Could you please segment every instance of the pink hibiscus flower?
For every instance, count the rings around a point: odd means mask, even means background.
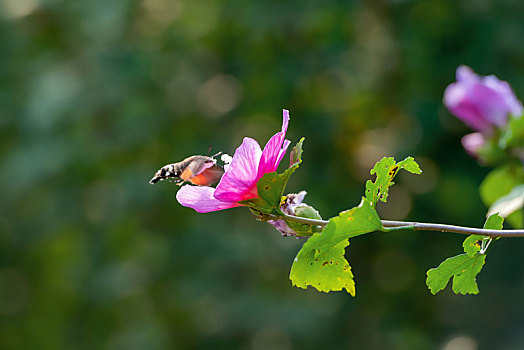
[[[457,69],[456,73],[457,81],[449,85],[446,89],[444,95],[444,103],[451,113],[456,116],[473,129],[486,135],[491,135],[494,127],[503,128],[507,125],[510,114],[519,119],[523,111],[522,103],[516,98],[515,94],[508,83],[500,80],[496,77],[492,75],[488,76],[480,76],[476,74],[469,67],[461,65]]]
[[[242,144],[237,148],[230,163],[216,188],[205,186],[198,186],[184,185],[177,193],[176,197],[181,205],[192,208],[198,212],[203,213],[241,206],[240,201],[258,197],[257,183],[264,174],[276,171],[291,141],[285,139],[289,118],[289,111],[283,109],[283,119],[282,130],[274,135],[267,143],[262,151],[260,145],[253,139],[245,137]]]

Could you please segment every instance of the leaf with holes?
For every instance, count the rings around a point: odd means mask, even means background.
[[[489,240],[489,237],[478,235],[470,235],[465,239],[463,243],[463,247],[465,252],[468,256],[472,257],[477,254],[480,250],[482,245],[482,242]]]
[[[399,170],[404,169],[410,173],[419,174],[422,172],[419,166],[412,157],[408,157],[397,164],[393,157],[385,157],[375,164],[374,168],[370,171],[371,175],[376,174],[376,181],[368,180],[366,184],[366,197],[372,204],[374,208],[379,200],[385,202],[386,202],[388,194],[389,187],[394,184],[393,179],[395,177]]]
[[[464,251],[469,255],[467,256],[473,257],[476,253],[480,252],[481,246],[491,239],[490,237],[478,235],[470,235],[464,240],[463,245]],[[484,229],[502,230],[503,224],[504,219],[496,213],[489,216],[484,225]]]
[[[316,249],[326,249],[340,241],[382,229],[382,222],[376,211],[371,204],[366,198],[362,198],[361,202],[358,206],[346,211],[340,213],[338,216],[331,218],[321,234],[317,234],[307,240],[313,242]]]
[[[355,284],[350,266],[344,256],[345,248],[350,243],[347,239],[339,242],[328,249],[323,250],[314,248],[313,244],[306,242],[296,257],[291,269],[290,278],[294,286],[306,289],[309,284],[321,292],[340,291],[344,289],[353,296],[355,296]]]
[[[350,266],[344,256],[344,249],[349,243],[349,238],[382,229],[382,223],[375,210],[367,199],[363,198],[359,206],[343,212],[339,216],[332,218],[322,232],[313,234],[303,246],[296,257],[291,269],[290,278],[294,286],[305,288],[310,285],[323,292],[338,291],[344,289],[353,296],[355,295],[355,286]]]

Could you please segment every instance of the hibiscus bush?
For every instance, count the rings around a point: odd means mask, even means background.
[[[290,121],[290,111],[283,110],[282,129],[271,137],[263,148],[252,138],[246,137],[230,159],[223,163],[224,173],[216,187],[184,184],[175,195],[179,203],[200,213],[204,213],[237,207],[247,207],[256,219],[271,224],[284,236],[291,236],[304,241],[302,248],[296,256],[291,267],[290,278],[293,285],[304,289],[310,286],[324,292],[345,290],[354,297],[356,292],[354,276],[346,255],[350,240],[364,234],[402,230],[429,230],[467,234],[462,246],[464,253],[447,259],[438,266],[427,271],[426,284],[433,295],[444,289],[452,279],[452,291],[458,294],[475,294],[479,292],[476,278],[485,262],[488,249],[494,240],[504,237],[524,237],[522,209],[524,205],[524,123],[522,103],[518,100],[508,83],[493,76],[479,77],[469,67],[459,66],[455,82],[449,85],[444,92],[444,103],[450,112],[476,132],[463,136],[462,143],[465,150],[482,164],[497,167],[486,178],[480,188],[481,195],[488,208],[484,228],[463,227],[445,224],[382,220],[376,210],[377,204],[387,201],[390,188],[399,170],[422,175],[422,170],[412,156],[398,162],[392,157],[383,157],[369,172],[375,177],[367,181],[359,204],[328,220],[323,220],[319,212],[311,205],[304,202],[307,192],[286,193],[286,186],[292,174],[299,168],[302,158],[304,139],[299,140],[290,152],[289,163],[280,174],[278,169],[291,143],[285,138]],[[207,168],[203,167],[191,176],[203,174]],[[512,229],[503,229],[505,217]],[[217,159],[211,158],[213,164],[218,164]]]

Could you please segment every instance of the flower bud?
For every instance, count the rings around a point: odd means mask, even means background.
[[[287,195],[285,201],[281,204],[281,211],[288,215],[314,219],[321,219],[319,213],[312,207],[302,202],[303,201],[307,193],[306,191],[301,191],[297,194],[293,193]],[[272,225],[284,236],[308,236],[316,231],[316,227],[291,221],[277,220],[269,220],[268,222]]]
[[[485,146],[486,142],[484,135],[480,133],[476,132],[475,133],[471,133],[466,135],[462,137],[462,145],[468,154],[473,157],[477,157],[480,149]]]

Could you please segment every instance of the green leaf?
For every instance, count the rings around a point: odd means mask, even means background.
[[[355,296],[355,284],[349,263],[344,257],[345,247],[349,245],[348,239],[339,242],[326,250],[314,249],[306,242],[294,260],[290,274],[290,278],[294,286],[306,289],[308,285],[311,285],[320,291],[325,292],[346,290],[350,295]]]
[[[499,146],[504,149],[510,147],[516,147],[524,145],[524,118],[521,116],[517,118],[512,116],[509,121],[505,129],[506,129],[499,141]]]
[[[482,241],[487,240],[485,236],[477,235],[470,235],[464,240],[463,245],[464,251],[468,256],[472,257],[478,253],[480,251],[481,247]]]
[[[249,207],[255,215],[262,215],[266,214],[280,215],[280,211],[278,198],[281,198],[283,189],[286,185],[282,181],[281,175],[274,173],[267,173],[261,178],[257,184],[258,193],[259,197],[247,200],[239,201],[239,203]]]
[[[472,257],[467,254],[461,254],[447,259],[436,268],[430,269],[427,273],[426,283],[433,295],[445,288],[451,278],[453,278],[453,291],[457,294],[477,294],[479,291],[476,281],[476,277],[481,270],[485,262],[485,255],[481,254],[477,254]]]
[[[414,174],[421,174],[422,172],[419,165],[414,159],[413,157],[408,157],[396,165],[399,167],[399,170],[402,169]]]
[[[280,214],[280,205],[281,199],[289,178],[299,166],[301,162],[302,146],[304,139],[303,137],[294,147],[290,155],[291,163],[290,167],[281,174],[274,172],[264,174],[257,184],[258,196],[257,198],[242,201],[239,203],[250,207],[263,214]]]
[[[449,279],[453,277],[453,291],[457,294],[477,294],[479,291],[476,281],[476,277],[481,270],[485,262],[485,249],[484,245],[492,238],[486,236],[476,235],[470,235],[463,241],[463,247],[466,254],[463,254],[447,259],[436,268],[431,269],[427,271],[427,276],[426,283],[433,295],[446,287]],[[492,214],[486,221],[484,225],[484,229],[502,230],[504,219],[497,214]],[[484,252],[480,251],[484,246]]]
[[[470,235],[464,240],[463,244],[464,252],[466,252],[468,256],[472,257],[476,254],[480,252],[482,244],[490,240],[491,238],[487,236],[475,235]],[[484,229],[502,230],[503,224],[504,219],[496,213],[489,216],[484,225]]]
[[[516,186],[506,195],[499,198],[492,204],[488,210],[488,215],[495,213],[499,213],[501,217],[507,217],[511,214],[518,210],[522,209],[524,205],[524,184]]]
[[[521,164],[513,164],[495,169],[488,174],[480,186],[480,196],[486,206],[490,207],[500,198],[509,194],[513,188],[524,183],[524,170]],[[522,227],[523,221],[523,214],[520,210],[514,212],[505,218],[513,227],[517,228]],[[495,211],[497,209],[493,209],[490,213]]]
[[[290,154],[290,164],[289,168],[291,168],[295,165],[296,165],[302,162],[301,158],[303,151],[302,146],[305,138],[301,138],[299,142],[294,146]]]
[[[296,222],[295,221],[285,220],[286,224],[294,231],[300,236],[306,235],[310,235],[314,233],[319,231],[316,226],[309,225]],[[322,220],[322,218],[317,210],[310,206],[306,204],[302,204],[295,208],[294,212],[297,217],[309,218],[310,219]]]
[[[483,228],[485,229],[502,230],[503,226],[504,218],[497,213],[492,213],[487,219],[485,223]]]
[[[372,180],[368,180],[366,184],[366,198],[371,202],[374,208],[379,200],[386,202],[388,194],[389,187],[394,184],[393,179],[400,169],[404,169],[412,173],[419,174],[422,172],[419,166],[412,157],[408,157],[404,160],[398,163],[391,157],[385,157],[375,164],[374,168],[370,171],[371,175],[376,174],[376,180],[373,182]]]
[[[300,205],[302,206],[298,206],[295,210],[295,215],[299,217],[321,220],[322,220],[322,218],[317,210],[312,207],[308,205]]]
[[[488,174],[480,185],[480,195],[485,205],[490,206],[499,198],[507,194],[516,186],[524,183],[524,171],[521,164],[518,165],[512,164],[495,169]]]
[[[367,233],[382,229],[382,223],[371,203],[364,197],[359,206],[343,212],[339,216],[332,218],[322,232],[313,234],[303,246],[296,257],[291,269],[290,278],[294,286],[305,288],[310,285],[323,292],[345,290],[353,296],[355,295],[355,287],[349,263],[344,259],[344,249],[349,243],[348,239]]]
[[[273,210],[279,208],[283,192],[290,174],[289,173],[284,176],[284,174],[279,174],[275,172],[265,174],[258,182],[257,185],[258,193],[258,197],[267,203],[267,207],[271,208]]]
[[[366,198],[362,198],[361,202],[358,206],[346,211],[340,213],[338,216],[331,218],[321,234],[316,234],[309,238],[308,243],[312,242],[317,249],[325,249],[340,241],[382,229],[382,222],[376,211],[371,204]]]
[[[455,273],[454,275],[452,288],[455,294],[475,294],[479,293],[478,284],[477,286],[476,277],[481,270],[485,262],[486,255],[480,254],[472,257],[468,256],[466,261],[460,266],[456,266],[461,272],[457,274]]]

